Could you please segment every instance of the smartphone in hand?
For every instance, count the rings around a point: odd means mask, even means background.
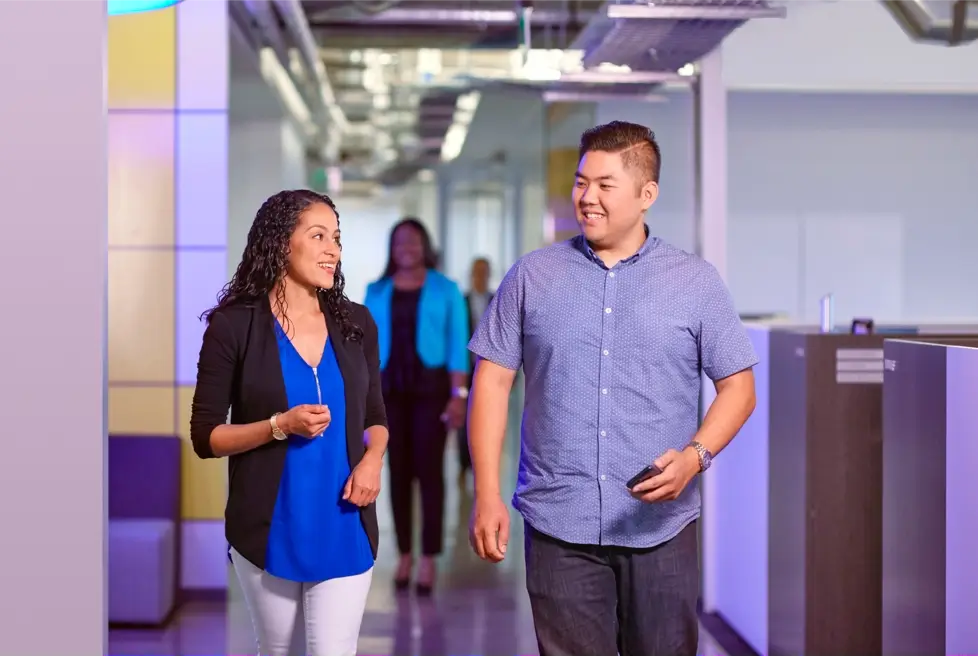
[[[626,482],[626,487],[630,490],[640,483],[650,478],[661,474],[661,470],[652,463],[644,468]]]

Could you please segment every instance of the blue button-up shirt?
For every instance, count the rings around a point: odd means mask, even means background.
[[[669,540],[700,514],[700,495],[694,482],[676,500],[649,504],[633,499],[625,485],[631,477],[669,449],[683,450],[698,429],[701,372],[716,381],[751,367],[758,361],[726,286],[712,264],[650,236],[636,254],[608,269],[580,236],[524,255],[508,272],[470,342],[469,349],[478,356],[513,370],[524,369],[525,397],[519,475],[513,503],[528,524],[540,532],[570,543],[648,548]]]

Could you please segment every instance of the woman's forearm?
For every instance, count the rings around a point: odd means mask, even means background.
[[[451,384],[453,392],[459,388],[463,388],[468,386],[468,374],[464,372],[456,372],[452,371],[450,375]]]
[[[375,458],[382,459],[387,448],[389,437],[389,433],[386,427],[380,425],[368,427],[364,433],[364,438],[366,445],[366,450],[365,454]]]
[[[220,457],[238,454],[257,448],[273,440],[272,428],[269,419],[247,424],[223,424],[214,428],[210,436],[210,446],[215,456]]]

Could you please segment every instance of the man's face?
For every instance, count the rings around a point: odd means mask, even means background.
[[[490,267],[488,261],[479,259],[473,262],[471,273],[471,284],[474,291],[482,293],[488,289],[490,274]]]
[[[643,182],[640,172],[625,168],[620,154],[600,151],[589,151],[581,159],[576,176],[573,197],[577,219],[586,238],[594,245],[607,248],[612,247],[643,224],[645,211],[654,203],[658,193],[658,185],[651,181]]]

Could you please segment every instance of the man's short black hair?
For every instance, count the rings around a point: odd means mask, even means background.
[[[642,125],[621,121],[613,121],[590,129],[582,133],[579,149],[579,159],[584,157],[587,152],[598,151],[621,154],[623,164],[626,168],[637,170],[644,182],[651,181],[658,183],[661,164],[661,153],[652,130]]]

